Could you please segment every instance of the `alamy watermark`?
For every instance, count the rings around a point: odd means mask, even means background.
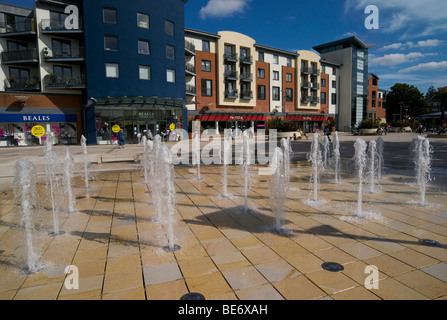
[[[369,14],[366,18],[364,24],[366,29],[369,30],[375,29],[379,29],[379,10],[377,6],[373,5],[369,5],[365,8],[364,12],[365,14]]]

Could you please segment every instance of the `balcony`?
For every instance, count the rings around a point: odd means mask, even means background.
[[[51,50],[48,48],[44,48],[42,52],[45,62],[58,62],[75,63],[84,62],[85,58],[84,47],[75,47],[68,50],[63,50],[59,49]]]
[[[301,73],[304,74],[310,74],[311,72],[310,68],[308,67],[302,67],[301,69]]]
[[[241,56],[240,59],[240,63],[245,64],[249,64],[250,66],[253,62],[253,57],[251,56]]]
[[[0,37],[23,38],[23,40],[37,37],[37,31],[36,24],[34,19],[25,19],[22,21],[4,22],[0,22]]]
[[[312,103],[316,104],[320,102],[320,98],[315,96],[311,96],[311,103]]]
[[[185,53],[190,55],[194,55],[196,54],[195,51],[196,51],[195,46],[193,43],[186,40],[185,41]]]
[[[78,77],[73,77],[71,78],[66,76],[62,77],[60,77],[54,74],[49,74],[44,77],[44,84],[46,89],[86,89],[85,75],[82,75]]]
[[[253,80],[253,74],[251,73],[241,73],[240,78],[241,81],[248,82],[252,82]]]
[[[39,80],[32,81],[29,77],[24,77],[26,78],[10,78],[9,80],[5,80],[5,91],[40,91],[41,87],[40,82]]]
[[[249,100],[253,99],[253,91],[251,90],[243,90],[245,91],[241,91],[241,99]]]
[[[236,53],[225,53],[224,55],[224,59],[226,62],[230,62],[237,63],[238,61],[238,54]]]
[[[238,94],[237,90],[226,90],[225,93],[225,98],[235,99],[238,98]]]
[[[40,61],[39,60],[37,49],[27,49],[29,50],[7,51],[2,52],[1,56],[2,60],[2,63],[6,65],[10,64],[27,65],[31,65],[36,64]]]
[[[311,83],[307,81],[303,82],[302,81],[301,87],[307,89],[311,88]]]
[[[194,65],[190,63],[186,63],[185,65],[186,75],[193,76],[197,75],[196,74],[196,70],[195,65]]]
[[[195,96],[196,94],[196,87],[192,85],[188,85],[187,83],[186,88],[186,94],[189,95]]]
[[[310,103],[311,101],[311,97],[309,96],[304,96],[301,98],[301,102],[304,103]]]
[[[320,74],[320,70],[316,68],[311,68],[311,69],[310,71],[311,75],[315,76],[319,76]]]
[[[224,76],[225,80],[230,81],[237,81],[238,79],[238,72],[236,71],[226,71],[224,74]]]
[[[42,32],[42,34],[53,35],[57,35],[66,36],[82,34],[83,32],[83,26],[82,21],[79,21],[79,25],[77,29],[67,28],[65,25],[65,21],[54,21],[50,19],[42,19],[40,23],[40,28]]]
[[[311,85],[311,90],[319,90],[320,88],[320,84],[318,83],[312,82]]]

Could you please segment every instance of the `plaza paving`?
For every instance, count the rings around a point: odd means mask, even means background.
[[[358,181],[352,174],[353,143],[357,137],[341,134],[343,169],[340,184],[335,184],[333,171],[330,167],[322,174],[317,204],[308,200],[310,168],[305,156],[310,150],[310,140],[292,142],[294,152],[290,188],[288,192],[283,221],[287,234],[278,234],[273,229],[275,218],[268,204],[268,189],[270,177],[258,175],[258,166],[251,166],[251,184],[248,196],[249,211],[244,213],[243,181],[240,166],[230,166],[228,190],[232,197],[222,197],[222,165],[201,166],[201,181],[197,181],[197,172],[194,166],[176,166],[176,183],[175,242],[181,248],[174,252],[165,251],[167,244],[166,226],[158,222],[148,187],[137,164],[132,162],[95,163],[98,153],[129,160],[132,154],[141,152],[141,147],[133,144],[120,151],[112,146],[89,146],[90,176],[89,189],[85,189],[82,177],[82,151],[80,146],[70,147],[76,161],[77,175],[75,179],[76,213],[59,212],[60,227],[65,233],[54,238],[48,234],[53,231],[52,216],[44,172],[44,151],[42,147],[1,149],[0,238],[0,300],[45,299],[120,299],[177,300],[188,292],[200,292],[207,299],[243,300],[348,299],[447,299],[447,176],[446,141],[433,139],[433,179],[427,190],[427,206],[418,206],[419,194],[409,156],[409,145],[414,134],[394,134],[385,136],[385,171],[377,193],[363,193],[364,210],[369,218],[355,217]],[[29,276],[24,273],[27,254],[19,207],[15,204],[10,186],[14,176],[13,165],[20,157],[35,162],[39,178],[38,187],[39,205],[34,211],[34,243],[42,270]],[[66,265],[75,265],[79,271],[79,289],[69,289],[64,285]],[[365,268],[371,265],[378,267],[378,289],[367,289]],[[338,262],[345,268],[340,272],[328,272],[321,267],[324,262]],[[419,239],[431,239],[439,242],[441,247],[424,246],[419,243]],[[368,141],[378,137],[361,137]]]

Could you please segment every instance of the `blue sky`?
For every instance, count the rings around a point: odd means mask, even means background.
[[[220,31],[236,31],[247,35],[255,39],[257,43],[289,51],[304,50],[312,50],[313,46],[351,36],[356,36],[365,43],[377,45],[369,51],[369,71],[379,76],[379,86],[384,89],[388,89],[398,82],[414,85],[425,94],[430,85],[437,87],[447,86],[447,1],[442,0],[278,0],[189,0],[185,7],[185,27],[213,33]],[[365,19],[371,14],[364,11],[368,5],[375,5],[379,11],[378,30],[365,28]],[[2,2],[32,7],[34,0],[3,0]]]

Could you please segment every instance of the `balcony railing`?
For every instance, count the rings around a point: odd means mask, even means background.
[[[311,83],[307,81],[303,82],[302,81],[301,87],[304,88],[311,88]]]
[[[315,68],[311,68],[310,74],[311,73],[312,75],[319,76],[320,74],[320,70]]]
[[[187,63],[185,64],[185,68],[187,72],[187,73],[195,75],[196,73],[196,69],[194,65],[189,63]]]
[[[45,60],[47,61],[56,60],[60,61],[63,60],[75,60],[84,59],[85,57],[85,52],[83,47],[75,47],[70,50],[65,50],[57,49],[51,50],[47,48],[44,48],[42,52]]]
[[[5,90],[26,91],[40,91],[41,86],[39,80],[32,80],[27,77],[23,78],[11,78],[7,80],[5,80]]]
[[[320,102],[320,98],[315,96],[311,96],[311,103],[319,103]]]
[[[304,96],[301,98],[301,102],[304,103],[310,103],[311,101],[311,97],[309,96]]]
[[[187,83],[186,88],[186,93],[190,95],[196,95],[196,87],[192,85],[188,85]]]
[[[252,64],[253,60],[253,57],[251,56],[241,56],[240,58],[240,62],[246,64]]]
[[[233,62],[237,62],[238,60],[238,54],[236,53],[224,53],[224,60],[226,61]]]
[[[238,72],[236,71],[226,71],[224,74],[225,80],[237,81],[238,79]]]
[[[310,74],[310,68],[308,67],[302,67],[301,69],[301,73],[306,74]]]
[[[251,73],[241,73],[240,78],[241,81],[250,82],[254,81],[253,80],[253,74]]]
[[[253,99],[253,91],[251,90],[246,90],[241,92],[241,98],[244,99],[248,100]]]
[[[236,90],[226,90],[225,93],[225,97],[227,98],[231,98],[233,99],[238,98],[238,91]]]
[[[26,19],[22,21],[6,22],[0,22],[0,35],[4,35],[16,33],[25,33],[36,32],[36,24],[34,19]]]
[[[85,76],[86,75],[82,75],[78,77],[69,77],[65,76],[63,77],[59,77],[54,74],[49,74],[44,77],[44,82],[46,90],[47,89],[83,89],[86,87]]]
[[[185,41],[185,49],[189,52],[193,54],[195,54],[195,45],[193,43],[186,40]]]
[[[76,32],[83,31],[83,24],[81,20],[80,19],[78,29],[74,29],[68,28],[65,25],[65,21],[54,20],[48,19],[42,19],[40,23],[40,29],[44,32],[51,32],[49,33],[56,32]]]
[[[318,83],[313,82],[312,84],[311,82],[311,89],[314,90],[319,90],[320,88],[320,84]]]
[[[12,63],[38,62],[38,58],[39,60],[37,49],[31,49],[27,50],[11,51],[3,51],[1,55],[2,59],[3,64]]]

